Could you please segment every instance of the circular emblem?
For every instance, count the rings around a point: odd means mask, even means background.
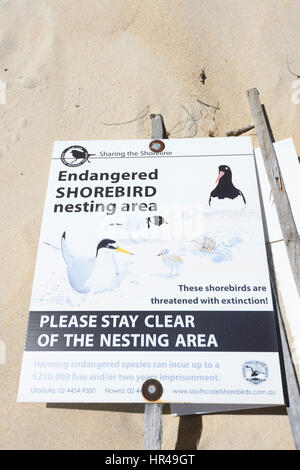
[[[76,167],[80,166],[86,162],[87,161],[89,161],[89,157],[91,156],[85,148],[81,146],[75,145],[67,148],[62,152],[61,157],[61,161],[67,166],[72,167]]]
[[[165,146],[164,142],[160,140],[154,140],[150,142],[149,146],[150,150],[156,153],[162,152],[164,150]]]
[[[243,377],[248,381],[254,384],[258,384],[264,381],[268,378],[268,368],[266,364],[264,362],[260,361],[248,361],[243,364]]]
[[[142,394],[145,399],[152,402],[156,401],[162,396],[163,392],[163,388],[161,384],[158,380],[153,379],[149,379],[144,382],[144,383],[142,387]]]

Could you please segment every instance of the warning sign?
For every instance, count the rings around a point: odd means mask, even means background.
[[[54,146],[35,271],[21,375],[18,401],[33,402],[144,402],[143,384],[148,381],[158,384],[161,402],[188,403],[284,404],[276,323],[270,286],[260,206],[251,140],[247,138],[227,139],[189,139],[165,140],[159,151],[151,151],[150,140],[115,141],[56,142]]]

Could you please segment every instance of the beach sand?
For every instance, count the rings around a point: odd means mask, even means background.
[[[292,137],[299,153],[300,149],[299,123],[300,107],[295,98],[300,72],[299,2],[295,0],[276,2],[272,0],[184,0],[86,0],[80,3],[69,0],[0,0],[0,85],[6,89],[6,97],[0,94],[1,135],[0,139],[1,189],[1,323],[0,338],[6,344],[6,364],[0,364],[1,400],[0,448],[8,449],[143,449],[143,406],[109,405],[66,405],[16,404],[17,391],[39,233],[51,154],[54,140],[114,139],[148,138],[151,130],[150,113],[162,113],[170,138],[224,136],[226,132],[253,123],[245,91],[256,86],[266,108],[276,140]],[[282,408],[180,418],[173,417],[166,406],[163,421],[163,449],[294,449],[294,443],[286,411]],[[253,135],[253,145],[257,146],[256,132],[250,131],[247,135]]]

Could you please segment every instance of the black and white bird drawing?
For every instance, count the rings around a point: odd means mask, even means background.
[[[228,165],[220,165],[218,169],[219,171],[217,179],[215,183],[217,185],[214,189],[210,194],[209,201],[209,206],[220,207],[225,207],[225,205],[221,206],[221,205],[217,203],[221,202],[226,203],[226,208],[230,208],[243,207],[246,205],[246,200],[244,195],[241,190],[235,187],[232,181],[232,171]],[[234,199],[236,204],[232,205],[231,203]]]
[[[73,289],[80,293],[95,293],[107,291],[111,291],[120,285],[118,265],[115,258],[115,254],[120,252],[125,254],[132,255],[132,253],[118,246],[114,240],[106,238],[102,239],[98,244],[96,248],[95,256],[90,258],[78,256],[72,253],[67,243],[66,236],[66,232],[64,232],[61,238],[61,252],[67,266],[67,274],[69,282]]]

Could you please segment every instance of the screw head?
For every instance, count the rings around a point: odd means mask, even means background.
[[[144,382],[144,383],[142,387],[142,394],[144,398],[148,401],[154,402],[158,400],[162,396],[163,392],[163,388],[161,384],[158,380],[154,379],[149,379]]]
[[[152,152],[158,153],[163,151],[165,147],[165,145],[163,141],[159,140],[154,140],[150,142],[149,147]]]

